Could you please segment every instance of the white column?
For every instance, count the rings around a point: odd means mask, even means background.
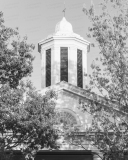
[[[55,84],[59,82],[60,82],[60,47],[54,46],[53,52],[53,56],[51,57],[53,58],[52,65],[52,81],[51,85]]]
[[[46,75],[45,77],[46,73],[46,66],[45,68],[46,62],[46,53],[45,49],[41,49],[41,87],[42,89],[46,87]]]
[[[68,48],[70,49],[67,51],[69,51],[68,54],[69,55],[68,58],[68,82],[76,86],[77,86],[77,48],[72,46]]]
[[[83,50],[83,87],[85,90],[85,85],[87,85],[87,75],[86,77],[87,71],[87,45],[85,50]]]

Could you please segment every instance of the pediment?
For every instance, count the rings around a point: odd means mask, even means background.
[[[41,90],[41,93],[45,93],[46,91],[51,89],[56,91],[60,91],[62,90],[66,92],[68,92],[72,94],[76,95],[82,98],[85,98],[89,100],[97,101],[98,103],[102,103],[102,105],[108,105],[110,103],[114,105],[114,103],[110,102],[103,97],[100,96],[92,92],[89,92],[89,91],[82,88],[76,86],[64,81],[60,81],[62,82],[56,83],[56,84],[45,88]]]
[[[44,94],[47,90],[51,89],[57,91],[57,92],[59,91],[63,91],[67,92],[72,95],[73,94],[77,96],[79,96],[79,98],[84,99],[85,99],[96,102],[99,104],[100,104],[105,107],[113,107],[113,109],[120,113],[122,112],[118,111],[117,106],[119,105],[115,102],[112,102],[112,101],[96,94],[92,92],[90,92],[86,90],[76,86],[64,81],[62,81],[58,83],[49,87],[47,87],[42,90],[41,91],[40,93]],[[122,114],[124,114],[123,111]]]

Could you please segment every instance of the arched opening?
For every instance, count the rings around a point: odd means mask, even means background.
[[[60,123],[64,123],[65,125],[69,125],[74,126],[72,125],[77,125],[77,121],[75,117],[70,113],[66,111],[60,111],[62,112],[58,112],[57,115],[58,120]]]
[[[80,125],[77,117],[73,111],[71,111],[67,109],[68,110],[64,109],[60,109],[59,111],[58,109],[56,116],[57,124],[63,128],[65,130],[72,129],[79,126]]]

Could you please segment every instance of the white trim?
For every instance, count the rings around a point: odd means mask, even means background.
[[[50,37],[50,38],[43,40],[38,43],[39,45],[43,45],[50,42],[50,41],[59,40],[74,40],[87,45],[90,45],[90,42],[86,41],[86,40],[75,37]]]

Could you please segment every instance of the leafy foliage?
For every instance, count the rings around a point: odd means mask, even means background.
[[[101,9],[98,14],[93,4],[89,9],[85,8],[83,9],[84,13],[88,16],[92,24],[92,25],[89,29],[89,37],[94,38],[99,47],[100,53],[100,59],[97,59],[92,65],[93,72],[90,76],[90,82],[91,88],[96,87],[107,101],[111,101],[111,104],[115,104],[113,108],[113,105],[105,105],[105,108],[102,103],[96,102],[86,102],[87,105],[83,105],[83,109],[89,112],[93,117],[93,123],[91,128],[89,128],[88,132],[95,131],[98,136],[90,139],[95,146],[103,153],[103,160],[112,160],[123,159],[124,154],[128,149],[128,124],[127,120],[128,112],[128,58],[128,46],[127,48],[128,42],[128,4],[127,0],[103,0],[100,4]],[[102,65],[102,68],[98,65],[99,61]]]
[[[31,82],[24,82],[23,78],[31,74],[33,68],[32,63],[34,59],[31,53],[34,48],[34,44],[27,44],[27,37],[23,37],[22,41],[17,29],[16,30],[4,26],[3,14],[0,11],[0,160],[10,159],[14,149],[20,149],[27,158],[33,157],[38,150],[45,148],[54,149],[58,148],[56,141],[58,138],[58,130],[54,129],[55,119],[55,101],[57,98],[56,92],[52,91],[47,92],[43,97],[40,93],[39,94],[33,86]],[[8,154],[5,153],[9,150]]]
[[[25,84],[23,83],[19,85],[17,89],[13,89],[11,88],[7,85],[2,86],[0,90],[0,145],[0,149],[8,150],[12,150],[17,148],[27,154],[34,155],[39,149],[43,149],[44,147],[49,148],[58,148],[56,141],[58,137],[58,133],[57,132],[54,128],[55,118],[55,101],[57,97],[56,93],[54,91],[50,91],[46,93],[47,94],[43,96],[37,92],[33,87],[32,89],[32,84],[29,83]]]
[[[34,48],[34,45],[32,44],[28,44],[27,41],[27,37],[24,37],[22,41],[21,39],[17,29],[15,30],[11,28],[4,26],[4,21],[2,12],[0,12],[0,84],[4,84],[9,83],[10,86],[14,88],[18,86],[19,82],[22,78],[27,76],[31,74],[33,68],[32,66],[32,62],[34,58],[31,53]],[[9,47],[10,46],[12,47]]]

